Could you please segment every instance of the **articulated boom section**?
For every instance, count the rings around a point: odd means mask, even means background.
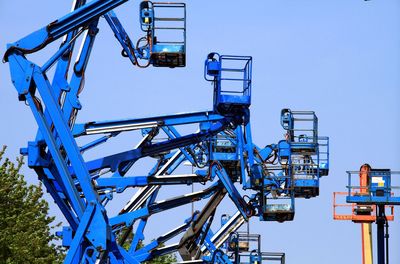
[[[98,22],[101,17],[105,18],[122,48],[122,55],[139,67],[184,67],[186,58],[186,6],[182,3],[164,3],[142,2],[139,7],[140,26],[145,35],[133,43],[113,10],[127,0],[75,0],[72,12],[15,43],[9,45],[3,59],[9,63],[12,80],[21,101],[25,101],[31,110],[39,128],[35,137],[21,153],[28,156],[28,164],[37,174],[69,223],[58,235],[63,237],[63,246],[69,249],[64,263],[139,263],[177,251],[183,260],[220,263],[238,263],[220,249],[232,233],[251,217],[257,216],[263,221],[282,221],[293,220],[295,198],[318,196],[320,177],[329,174],[328,139],[317,136],[317,116],[312,112],[297,112],[286,109],[282,111],[282,125],[288,136],[279,142],[262,148],[253,143],[250,125],[251,82],[252,58],[248,56],[230,56],[211,53],[206,57],[204,77],[214,85],[214,107],[211,111],[109,121],[93,121],[76,124],[76,118],[82,107],[79,101],[79,94],[83,88],[85,72],[98,29]],[[151,216],[200,200],[207,200],[205,207],[184,218],[179,226],[156,238],[146,237],[146,226]],[[111,141],[119,135],[137,131],[143,137],[133,148],[105,156],[95,152],[97,158],[86,160],[83,154]],[[237,209],[237,213],[215,233],[211,229],[216,210],[227,195]],[[169,185],[191,185],[196,183],[205,185],[202,190],[162,200],[157,199],[160,189]],[[59,50],[42,66],[28,60],[27,56],[64,37]],[[138,191],[116,215],[106,207],[108,202],[132,187]],[[152,157],[155,163],[147,175],[135,175],[133,164],[145,157]],[[194,169],[192,173],[176,174],[177,169],[189,163]],[[259,250],[250,256],[254,263],[266,260]],[[55,67],[54,80],[48,80],[47,71]],[[76,52],[75,46],[77,39],[82,39],[81,51]],[[74,67],[70,67],[72,54],[78,54]],[[178,131],[188,131],[195,124],[199,130],[184,134]],[[251,191],[251,195],[242,195],[238,188]],[[299,122],[303,122],[310,127],[298,127]],[[144,241],[152,241],[140,248]],[[172,239],[180,242],[167,244]]]

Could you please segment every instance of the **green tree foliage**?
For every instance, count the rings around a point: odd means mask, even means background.
[[[48,217],[48,204],[42,197],[43,194],[41,186],[27,185],[23,176],[19,173],[20,169],[23,164],[23,157],[18,158],[16,164],[4,157],[5,147],[0,151],[0,263],[20,264],[31,263],[36,264],[61,263],[63,256],[62,248],[53,243],[56,238],[51,232],[54,227],[52,224],[54,217]]]
[[[167,254],[167,255],[155,257],[151,261],[145,262],[143,263],[148,264],[165,264],[176,263],[177,261],[176,255],[174,254]],[[123,246],[126,250],[128,250],[130,246],[133,239],[133,234],[134,233],[130,232],[126,240],[124,241]],[[142,248],[144,246],[142,242],[140,241],[137,248],[138,249]],[[120,233],[122,234],[129,231],[126,230],[128,229],[122,229],[124,230]],[[165,245],[161,244],[160,247],[162,247]]]

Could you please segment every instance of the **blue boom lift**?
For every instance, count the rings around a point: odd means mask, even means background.
[[[173,252],[178,252],[183,261],[194,261],[221,263],[232,263],[231,259],[219,249],[232,233],[251,217],[257,216],[263,221],[293,221],[295,197],[317,197],[320,177],[328,174],[328,138],[318,138],[316,115],[312,112],[297,112],[286,109],[282,112],[282,125],[289,135],[279,142],[262,148],[253,143],[250,122],[252,57],[246,56],[230,56],[211,53],[206,58],[204,77],[214,85],[214,107],[210,111],[118,120],[77,123],[76,118],[82,107],[78,97],[84,86],[85,73],[98,30],[99,18],[104,17],[122,48],[122,55],[138,67],[184,67],[186,59],[186,5],[182,3],[159,3],[144,1],[139,6],[140,27],[146,34],[133,43],[113,10],[128,0],[75,0],[70,13],[7,47],[3,60],[9,63],[12,81],[18,93],[18,98],[29,106],[38,125],[36,137],[20,152],[28,157],[28,164],[37,174],[69,223],[58,233],[68,251],[64,263],[140,263]],[[139,248],[139,243],[145,241],[147,222],[153,215],[200,200],[206,200],[205,207],[182,220],[180,225]],[[111,141],[116,137],[131,131],[139,131],[143,138],[131,149],[104,156],[95,151],[98,157],[92,160],[84,159],[83,154]],[[214,234],[211,229],[216,210],[225,196],[229,196],[238,212]],[[190,185],[196,183],[206,184],[203,190],[163,200],[157,200],[160,189],[169,185]],[[28,55],[43,49],[49,44],[63,38],[59,50],[42,66],[28,59]],[[108,202],[127,190],[136,188],[136,193],[116,215],[106,210]],[[139,159],[152,157],[156,163],[147,175],[135,175],[133,166]],[[305,122],[312,127],[298,135],[296,125],[300,120],[295,115],[306,115]],[[190,174],[176,174],[177,169],[188,162],[197,170]],[[82,44],[75,63],[71,65],[76,43],[81,38]],[[189,131],[194,125],[198,127],[197,131],[183,134],[178,130]],[[47,75],[50,69],[55,69],[52,82]],[[166,244],[172,239],[178,239],[178,243]],[[246,191],[246,196],[240,193],[238,187]],[[133,240],[127,239],[134,233]]]

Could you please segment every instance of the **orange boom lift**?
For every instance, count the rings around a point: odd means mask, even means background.
[[[376,205],[358,205],[354,203],[350,204],[345,202],[340,204],[338,200],[343,200],[348,194],[348,192],[333,192],[333,214],[334,220],[350,220],[361,225],[362,256],[362,264],[373,264],[372,237],[372,228],[371,224],[377,220],[376,213]],[[368,189],[370,184],[368,175],[371,170],[371,166],[368,164],[364,164],[360,167],[359,174],[359,190],[350,195],[369,195]],[[394,221],[394,206],[390,206],[386,206],[386,210],[391,211],[386,216],[387,221]]]

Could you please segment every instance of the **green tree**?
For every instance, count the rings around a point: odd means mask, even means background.
[[[4,157],[5,147],[0,152],[0,263],[20,264],[31,263],[36,264],[61,263],[64,256],[61,247],[54,244],[56,237],[52,233],[54,217],[49,217],[48,214],[49,209],[48,204],[42,197],[43,194],[41,186],[27,185],[23,175],[19,173],[20,169],[23,164],[23,157],[17,158],[16,164]]]

